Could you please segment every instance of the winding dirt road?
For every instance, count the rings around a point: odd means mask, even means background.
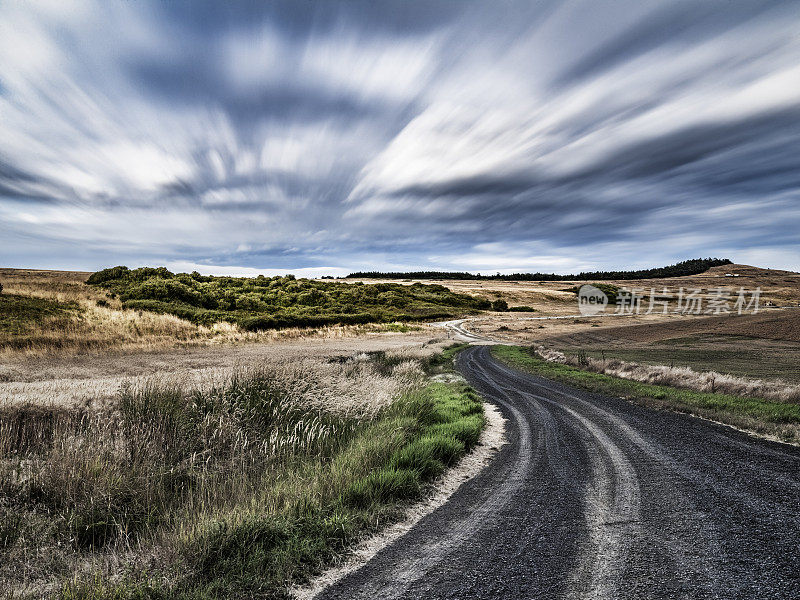
[[[458,356],[457,367],[488,401],[496,404],[508,420],[507,435],[509,441],[480,475],[461,486],[449,502],[420,521],[409,533],[378,553],[370,562],[321,593],[319,598],[426,599],[597,598],[602,600],[657,598],[800,598],[800,448],[757,439],[735,430],[680,414],[652,411],[626,402],[581,391],[514,370],[493,359],[487,346],[469,348]]]

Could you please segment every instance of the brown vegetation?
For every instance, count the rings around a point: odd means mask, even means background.
[[[157,375],[122,386],[110,402],[97,407],[18,404],[0,407],[0,594],[71,598],[210,597],[283,597],[287,587],[319,569],[362,535],[402,515],[401,503],[418,495],[422,485],[443,471],[476,443],[483,422],[478,397],[461,384],[430,383],[425,375],[442,363],[443,355],[425,361],[426,352],[360,353],[309,357],[210,374],[191,383]]]
[[[591,357],[582,352],[572,355],[539,346],[536,350],[538,355],[548,361],[579,367],[586,370],[649,384],[661,385],[704,392],[728,394],[737,396],[762,398],[783,402],[800,403],[800,385],[779,381],[767,381],[734,376],[729,374],[712,371],[699,372],[688,367],[661,365],[649,365],[615,359],[600,359]]]

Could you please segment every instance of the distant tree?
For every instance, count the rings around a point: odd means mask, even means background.
[[[2,293],[3,287],[2,283],[0,283],[0,294]]]

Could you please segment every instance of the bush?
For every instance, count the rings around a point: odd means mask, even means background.
[[[87,284],[97,285],[111,281],[121,279],[129,274],[129,268],[125,266],[115,266],[117,267],[108,268],[91,274],[87,280]]]
[[[609,304],[616,304],[619,287],[615,285],[606,283],[592,283],[591,285],[602,291],[607,296]],[[578,295],[581,286],[574,286],[565,291],[570,291]]]
[[[201,300],[201,294],[183,283],[171,279],[151,278],[129,288],[123,299],[159,300],[169,302],[183,302],[191,305],[198,306]]]
[[[507,311],[508,309],[508,305],[506,301],[501,299],[499,299],[492,302],[492,310],[500,312]]]
[[[340,324],[344,325],[403,321],[444,320],[461,316],[466,313],[491,308],[488,300],[454,292],[441,285],[414,285],[386,284],[364,285],[296,279],[292,276],[243,278],[202,276],[198,273],[172,273],[164,267],[145,267],[133,270],[120,266],[93,273],[87,282],[104,287],[109,297],[118,296],[126,307],[172,314],[197,324],[210,325],[216,320],[239,323],[244,329],[252,331],[293,327],[319,327]]]

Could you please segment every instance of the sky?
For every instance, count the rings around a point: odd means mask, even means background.
[[[1,0],[0,5],[0,264],[13,267],[94,270],[114,265],[165,265],[173,270],[220,274],[340,275],[359,270],[543,271],[561,273],[610,268],[646,268],[707,255],[765,267],[800,269],[800,2],[591,0],[585,1],[409,1],[171,2],[136,0]]]

